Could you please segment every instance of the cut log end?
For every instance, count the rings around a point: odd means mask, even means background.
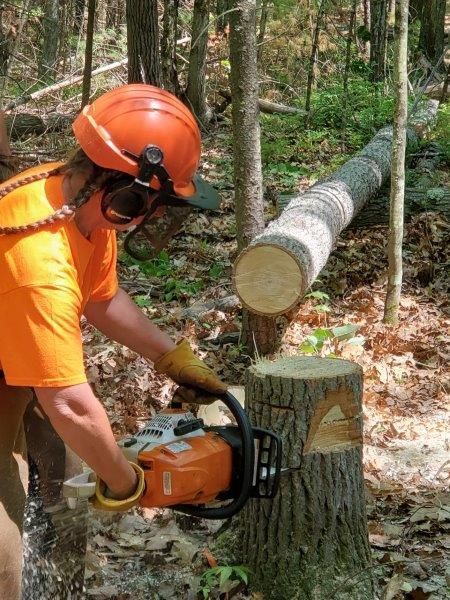
[[[244,306],[255,313],[272,316],[284,313],[296,304],[299,296],[303,290],[303,277],[296,259],[285,249],[274,246],[257,245],[248,248],[239,256],[234,268],[233,279],[234,287]]]

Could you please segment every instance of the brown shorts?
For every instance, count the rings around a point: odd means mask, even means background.
[[[67,508],[61,496],[62,482],[67,478],[81,472],[81,461],[64,444],[38,405],[33,392],[30,388],[8,386],[4,379],[0,379],[0,599],[18,600],[22,597],[43,600],[51,599],[82,598],[86,536],[87,506],[83,505],[73,511]]]

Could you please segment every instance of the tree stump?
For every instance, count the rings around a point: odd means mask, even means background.
[[[370,559],[362,463],[362,368],[347,360],[293,356],[270,362],[260,362],[248,369],[246,387],[246,406],[253,424],[275,431],[283,437],[283,467],[293,470],[281,476],[280,490],[274,500],[251,500],[241,513],[237,525],[239,542],[242,546],[242,561],[252,569],[254,589],[263,591],[265,600],[323,600],[327,599],[368,600],[374,597],[369,565]]]

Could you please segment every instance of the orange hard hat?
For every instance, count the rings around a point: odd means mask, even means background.
[[[138,158],[148,145],[157,146],[163,153],[164,167],[173,183],[173,189],[177,195],[187,198],[196,196],[201,186],[204,192],[205,181],[197,185],[198,177],[194,177],[199,163],[201,146],[199,129],[195,118],[186,106],[173,94],[153,86],[144,84],[129,84],[112,90],[104,94],[85,107],[73,123],[74,134],[81,147],[90,159],[96,164],[107,169],[117,170],[137,177],[139,172]],[[159,181],[154,177],[150,185],[156,189],[160,187]]]

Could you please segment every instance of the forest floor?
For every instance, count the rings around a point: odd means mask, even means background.
[[[404,253],[404,279],[399,326],[387,326],[382,323],[387,268],[386,257],[387,226],[344,232],[313,290],[321,292],[306,299],[296,311],[284,334],[281,353],[292,356],[315,330],[353,324],[357,330],[358,343],[330,339],[324,344],[320,354],[332,353],[362,364],[365,376],[364,407],[364,465],[367,490],[370,540],[373,553],[373,571],[378,597],[387,600],[404,598],[415,600],[448,598],[450,527],[448,396],[450,381],[446,367],[449,363],[449,302],[446,277],[449,264],[449,223],[437,213],[422,213],[406,226]],[[220,154],[218,138],[213,144],[210,140],[204,169],[213,180],[222,181],[223,211],[219,216],[192,215],[183,232],[172,241],[167,252],[147,270],[122,258],[119,265],[122,284],[155,322],[176,338],[185,336],[226,381],[234,385],[242,384],[244,372],[250,361],[236,337],[239,327],[239,308],[206,310],[205,303],[232,295],[230,272],[236,249],[231,187],[217,170],[214,156]],[[226,580],[221,589],[230,591],[220,596],[219,584],[207,595],[202,573],[211,566],[214,552],[214,534],[220,524],[180,518],[168,510],[139,509],[124,515],[105,516],[92,512],[86,580],[89,597],[122,600],[128,599],[263,598],[235,581]],[[110,342],[84,324],[84,332],[89,378],[103,402],[118,437],[135,431],[169,400],[174,385],[151,370],[146,362],[122,347]],[[448,174],[443,170],[437,173],[441,185],[448,182]],[[274,207],[267,206],[267,218],[274,218]]]

